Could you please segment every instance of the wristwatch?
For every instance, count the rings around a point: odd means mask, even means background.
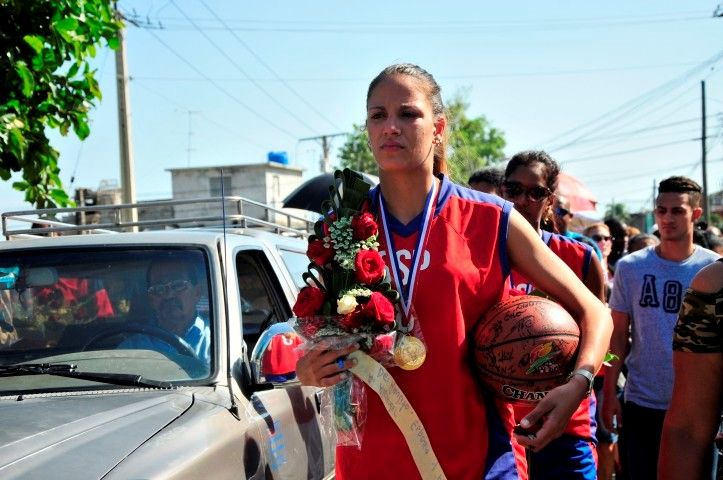
[[[567,381],[570,381],[575,375],[579,375],[583,377],[587,380],[588,384],[587,393],[586,391],[586,396],[590,395],[593,388],[594,374],[584,368],[580,368],[575,370],[568,375]]]

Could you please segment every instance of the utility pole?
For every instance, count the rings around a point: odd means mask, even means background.
[[[136,202],[134,168],[131,138],[130,105],[129,79],[127,73],[127,65],[125,51],[125,39],[124,30],[120,29],[118,33],[119,39],[119,46],[115,53],[119,126],[119,133],[120,147],[122,203],[131,204]],[[124,210],[124,221],[137,222],[137,209]],[[116,14],[120,16],[116,4]],[[137,227],[132,227],[132,231],[137,231]]]
[[[300,142],[314,140],[320,140],[322,148],[322,157],[320,161],[320,167],[321,173],[331,173],[331,165],[329,156],[330,154],[330,139],[334,137],[343,136],[349,135],[346,133],[334,133],[336,134],[319,135],[319,136],[303,138],[298,141]]]
[[[706,134],[707,130],[706,125],[706,104],[705,81],[701,81],[702,118],[702,133],[701,137],[702,159],[703,192],[703,209],[705,223],[710,225],[710,213],[708,196],[709,192],[707,184],[707,163]]]

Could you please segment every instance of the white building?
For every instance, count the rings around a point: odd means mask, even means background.
[[[172,168],[168,170],[171,174],[173,200],[186,200],[221,196],[223,183],[223,192],[225,196],[239,196],[280,209],[284,198],[302,183],[303,169],[274,162],[267,163],[205,167]],[[222,206],[209,203],[201,205],[178,205],[174,207],[176,218],[183,218],[220,216]],[[268,216],[266,211],[260,207],[246,206],[244,212],[225,212],[228,214],[241,213],[270,221],[277,220]]]

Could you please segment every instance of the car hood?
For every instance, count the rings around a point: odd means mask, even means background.
[[[40,396],[18,400],[0,400],[0,478],[50,478],[54,480],[69,479],[101,478],[134,450],[189,408],[193,401],[192,394],[179,391],[136,391],[128,392],[56,395]]]

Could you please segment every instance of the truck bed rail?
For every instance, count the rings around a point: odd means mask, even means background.
[[[230,228],[248,228],[261,229],[289,236],[305,238],[313,233],[314,222],[310,220],[244,197],[236,196],[228,196],[178,200],[167,200],[128,204],[101,205],[16,211],[2,213],[2,234],[8,240],[15,238],[35,238],[52,235],[113,233],[121,231],[138,231],[139,227],[156,227],[175,228],[225,225]],[[169,218],[130,221],[132,209],[146,211],[177,206],[198,206],[204,213],[200,215],[179,216],[173,215]],[[53,220],[59,215],[67,215],[80,214],[81,219],[85,214],[106,212],[109,219],[99,223],[79,224]],[[12,226],[8,222],[27,224],[27,228]],[[219,215],[205,213],[215,207],[219,210]],[[225,217],[221,212],[222,201],[225,207]]]

